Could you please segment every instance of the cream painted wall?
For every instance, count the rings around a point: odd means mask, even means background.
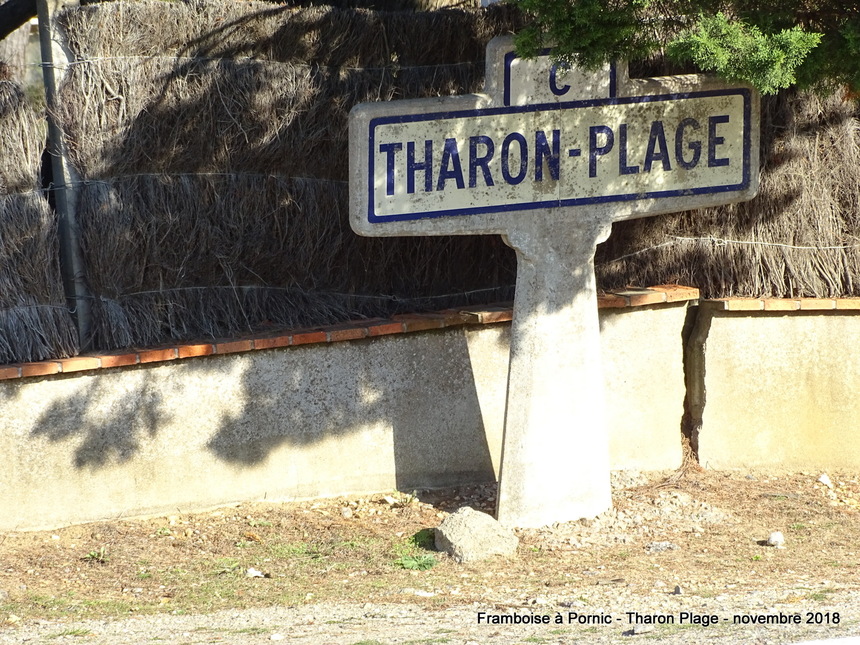
[[[38,378],[0,382],[0,530],[31,529],[114,517],[193,510],[241,500],[278,500],[443,486],[493,480],[499,463],[506,382],[509,324],[497,324],[406,334],[366,340],[286,348]],[[680,465],[680,424],[684,397],[681,333],[686,303],[601,312],[613,468],[668,469]]]
[[[860,464],[860,435],[857,430],[860,383],[860,349],[856,340],[860,334],[860,317],[854,313],[827,312],[751,313],[717,311],[706,306],[698,320],[698,341],[690,350],[701,364],[696,371],[700,396],[698,407],[701,418],[698,440],[700,463],[709,468],[744,468],[759,467],[789,469],[857,469]]]

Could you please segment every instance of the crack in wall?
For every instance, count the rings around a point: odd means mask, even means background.
[[[706,344],[714,314],[711,308],[696,304],[689,307],[682,332],[683,356],[683,364],[685,387],[684,411],[681,423],[682,440],[687,439],[697,462],[699,459],[699,433],[702,426],[706,397],[705,375],[706,371]]]

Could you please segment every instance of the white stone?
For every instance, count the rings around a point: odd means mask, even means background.
[[[767,544],[770,546],[773,546],[777,548],[784,548],[785,540],[783,533],[779,531],[771,532],[767,540]]]

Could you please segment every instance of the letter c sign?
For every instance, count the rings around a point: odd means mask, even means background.
[[[557,82],[558,64],[553,64],[550,69],[549,82],[550,89],[555,96],[563,96],[571,90],[570,85],[559,86]]]

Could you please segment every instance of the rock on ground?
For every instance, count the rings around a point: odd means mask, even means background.
[[[520,540],[512,530],[504,528],[491,516],[468,507],[463,507],[446,518],[435,531],[435,545],[438,551],[447,552],[456,562],[469,562],[481,560],[494,555],[510,556],[515,554]]]

